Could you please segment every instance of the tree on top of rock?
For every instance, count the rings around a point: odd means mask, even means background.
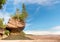
[[[15,15],[14,15],[11,17],[18,20],[19,19],[24,21],[27,17],[28,15],[26,11],[25,5],[23,3],[22,8],[22,13],[19,12],[19,9],[17,9]]]
[[[16,16],[18,20],[20,17],[20,13],[18,8],[16,11]]]
[[[24,4],[22,6],[22,12],[21,17],[24,21],[26,19],[28,15]]]
[[[16,12],[12,17],[12,18],[17,19],[17,20],[21,18],[21,14],[20,16],[21,12],[20,14],[19,9],[17,9]]]

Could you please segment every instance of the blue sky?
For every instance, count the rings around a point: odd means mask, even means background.
[[[4,17],[5,18],[5,22],[3,23],[7,23],[7,22],[10,17],[10,15],[15,13],[16,12],[16,8],[20,9],[20,13],[22,10],[22,4],[24,3],[26,6],[26,11],[28,12],[28,16],[26,20],[26,26],[24,30],[25,31],[59,31],[60,29],[60,0],[7,0],[6,4],[4,5],[2,10],[0,10],[0,14],[1,16],[0,17]]]

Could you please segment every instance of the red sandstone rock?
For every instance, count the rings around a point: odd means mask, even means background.
[[[14,19],[12,18],[10,19],[9,20],[7,25],[7,29],[11,30],[9,31],[15,31],[13,32],[18,31],[22,31],[23,30],[25,26],[25,22],[18,19]]]

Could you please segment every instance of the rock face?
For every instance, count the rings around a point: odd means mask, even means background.
[[[4,28],[0,28],[0,35],[3,35],[5,33],[5,29]]]
[[[7,28],[9,30],[11,31],[9,32],[19,32],[23,30],[25,26],[25,22],[18,19],[14,19],[13,18],[9,19],[6,29]]]

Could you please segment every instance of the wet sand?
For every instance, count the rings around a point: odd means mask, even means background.
[[[54,40],[0,40],[0,42],[60,42],[60,41]]]

